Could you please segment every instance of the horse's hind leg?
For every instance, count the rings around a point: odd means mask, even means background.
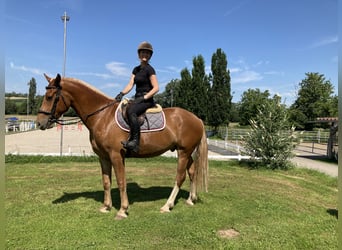
[[[197,199],[197,195],[196,194],[197,190],[196,189],[195,171],[195,165],[192,158],[191,158],[189,166],[187,170],[188,171],[188,175],[190,180],[190,189],[189,196],[186,202],[189,205],[194,205],[194,203]]]
[[[178,151],[178,163],[176,179],[175,185],[167,201],[164,206],[159,210],[162,212],[170,212],[170,208],[171,210],[174,206],[174,203],[181,186],[183,183],[186,177],[186,169],[189,168],[192,163],[192,159],[190,154],[190,156],[184,152]]]
[[[102,177],[104,192],[104,201],[103,205],[100,209],[101,212],[105,213],[110,211],[112,207],[111,191],[112,177],[112,165],[110,161],[103,159],[100,158],[101,169],[102,173]]]

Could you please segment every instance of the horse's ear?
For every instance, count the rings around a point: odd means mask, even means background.
[[[55,83],[54,83],[56,87],[60,87],[60,83],[61,79],[60,73],[59,75],[58,73],[55,79]]]
[[[44,76],[49,83],[50,83],[52,79],[51,80],[51,76],[50,78],[47,74],[44,73]]]

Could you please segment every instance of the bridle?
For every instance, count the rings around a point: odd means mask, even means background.
[[[64,97],[61,92],[62,88],[59,86],[48,86],[47,85],[46,90],[53,89],[57,89],[57,91],[52,108],[50,112],[39,109],[38,113],[41,113],[49,116],[48,121],[51,123],[56,123],[60,125],[66,125],[75,124],[79,122],[80,120],[79,118],[73,119],[71,119],[67,121],[60,119],[59,119],[55,116],[57,105],[59,101],[60,97],[61,97],[66,108],[67,106]],[[91,113],[86,116],[85,122],[87,121],[89,117],[93,116],[116,103],[117,102],[115,99],[114,101],[109,103],[97,110]],[[75,122],[69,122],[73,120],[78,120]]]
[[[56,95],[54,101],[52,108],[50,112],[39,109],[38,113],[41,113],[49,116],[48,121],[52,123],[56,123],[59,124],[64,125],[63,120],[58,119],[55,114],[56,112],[57,105],[59,101],[60,97],[62,97],[63,102],[66,108],[67,106],[65,100],[62,94],[61,93],[62,88],[59,86],[48,86],[47,85],[46,90],[53,89],[57,89]]]

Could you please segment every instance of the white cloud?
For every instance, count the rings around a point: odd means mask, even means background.
[[[267,59],[266,61],[261,60],[259,61],[255,64],[254,63],[253,67],[257,67],[263,65],[268,65],[270,63]]]
[[[103,89],[113,89],[121,87],[123,85],[121,85],[117,83],[108,83],[103,85],[102,85],[98,88]]]
[[[240,72],[243,70],[240,68],[232,68],[228,70],[231,72],[229,73],[235,73]]]
[[[124,76],[126,77],[130,75],[131,74],[131,70],[126,67],[125,68],[125,63],[117,62],[113,62],[115,61],[108,63],[105,65],[108,70],[113,74],[116,76]]]
[[[174,72],[178,73],[182,70],[174,66],[167,66],[169,67],[165,67],[172,72]]]
[[[338,42],[338,38],[337,35],[335,36],[327,37],[320,39],[322,40],[317,41],[310,45],[310,48],[315,48],[328,45],[333,43],[337,43]]]
[[[165,69],[156,69],[157,72],[165,73],[169,73],[167,74],[172,73],[170,74],[176,73],[180,73],[181,69],[174,66],[169,66],[165,67]]]
[[[285,73],[284,72],[274,71],[267,71],[262,74],[267,75],[279,75],[283,76]]]
[[[234,84],[241,83],[245,83],[253,81],[255,81],[263,79],[262,75],[260,73],[253,71],[249,70],[245,70],[247,71],[244,71],[231,75],[232,83]]]
[[[27,67],[25,66],[18,66],[16,65],[12,62],[10,62],[10,66],[12,69],[26,72],[29,72],[36,75],[41,75],[45,72],[40,69]]]
[[[224,14],[225,17],[228,16],[242,8],[248,1],[243,1],[241,2],[236,5],[235,5],[231,8],[227,10]]]
[[[71,75],[86,76],[92,76],[101,78],[105,79],[109,79],[114,78],[113,76],[109,74],[105,74],[90,72],[74,72],[72,73],[71,74]]]

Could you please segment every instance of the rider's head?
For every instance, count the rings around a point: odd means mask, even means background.
[[[153,52],[153,48],[151,44],[149,42],[143,41],[145,42],[140,43],[137,50],[137,51],[139,55],[141,51],[149,51],[152,57]]]

